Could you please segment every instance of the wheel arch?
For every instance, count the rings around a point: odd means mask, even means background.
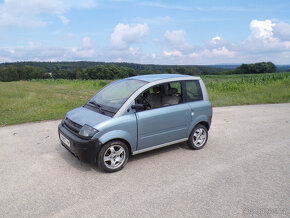
[[[189,130],[187,134],[187,137],[189,137],[192,131],[196,126],[200,124],[204,125],[207,129],[209,131],[211,123],[210,122],[207,118],[206,116],[201,116],[199,117],[192,122],[188,130]]]
[[[132,149],[130,143],[126,140],[122,138],[113,138],[115,139],[111,139],[103,144],[103,145],[110,142],[115,141],[122,141],[125,145],[126,143],[126,145],[128,149],[130,154],[132,154]]]
[[[208,122],[204,121],[202,121],[198,123],[193,127],[197,127],[196,126],[201,124],[202,125],[206,127],[208,131],[210,127],[210,126]]]
[[[111,141],[118,140],[119,140],[123,142],[127,145],[128,148],[130,153],[133,151],[132,144],[134,144],[134,140],[130,134],[128,132],[120,130],[116,130],[108,132],[100,137],[99,140],[101,143],[103,145]]]

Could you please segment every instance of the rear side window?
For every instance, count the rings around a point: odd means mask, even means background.
[[[203,100],[202,92],[201,89],[200,84],[198,80],[194,81],[185,81],[185,91],[184,96],[185,102],[189,102],[194,101]]]

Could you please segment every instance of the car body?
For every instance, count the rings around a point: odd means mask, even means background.
[[[84,105],[68,112],[58,128],[59,136],[62,145],[83,162],[92,163],[98,162],[99,166],[107,172],[114,172],[119,170],[126,164],[129,154],[133,155],[180,142],[188,141],[189,146],[193,149],[201,149],[206,143],[211,123],[212,115],[212,109],[205,86],[201,78],[192,76],[175,74],[154,74],[150,75],[144,75],[127,78],[113,82],[103,88],[91,99]]]

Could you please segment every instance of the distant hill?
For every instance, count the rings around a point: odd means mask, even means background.
[[[220,64],[216,65],[204,65],[210,67],[217,68],[225,70],[231,70],[235,69],[241,65],[242,64]]]
[[[277,67],[271,62],[262,62],[251,64],[241,64],[243,65],[233,64],[207,65],[163,65],[145,64],[110,62],[100,62],[78,61],[76,62],[24,62],[4,63],[0,64],[0,81],[12,81],[36,79],[46,79],[50,78],[59,79],[105,79],[110,80],[124,78],[137,75],[166,73],[171,74],[179,73],[177,74],[194,75],[194,76],[201,75],[210,75],[233,74],[241,74],[270,73],[280,71],[290,71],[290,65],[278,65]]]
[[[276,65],[276,68],[278,72],[289,72],[290,70],[290,65]]]
[[[4,63],[0,64],[0,66],[32,66],[44,68],[47,72],[51,72],[61,70],[85,69],[90,67],[94,67],[99,65],[106,66],[114,64],[118,67],[127,67],[137,71],[164,71],[168,68],[172,68],[174,70],[182,66],[188,69],[189,68],[194,67],[202,71],[206,70],[212,72],[212,73],[221,72],[221,71],[234,69],[239,65],[163,65],[145,64],[141,64],[121,62],[102,62],[80,61],[76,61],[74,62],[22,62]]]
[[[227,64],[205,65],[165,65],[145,64],[141,64],[122,62],[98,62],[84,61],[62,62],[37,62],[29,61],[27,62],[20,62],[4,63],[0,63],[0,66],[32,66],[44,68],[47,72],[51,72],[61,70],[85,69],[90,67],[94,67],[99,65],[104,66],[112,65],[113,64],[119,67],[127,67],[137,71],[164,71],[168,68],[171,68],[175,70],[180,67],[184,67],[188,69],[192,67],[199,69],[200,71],[204,71],[204,69],[212,73],[217,73],[223,71],[234,70],[242,64]],[[290,71],[290,65],[276,65],[278,72],[286,71]]]

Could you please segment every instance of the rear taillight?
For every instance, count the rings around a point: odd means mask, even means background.
[[[211,103],[211,108],[212,114],[213,116],[213,107]]]

